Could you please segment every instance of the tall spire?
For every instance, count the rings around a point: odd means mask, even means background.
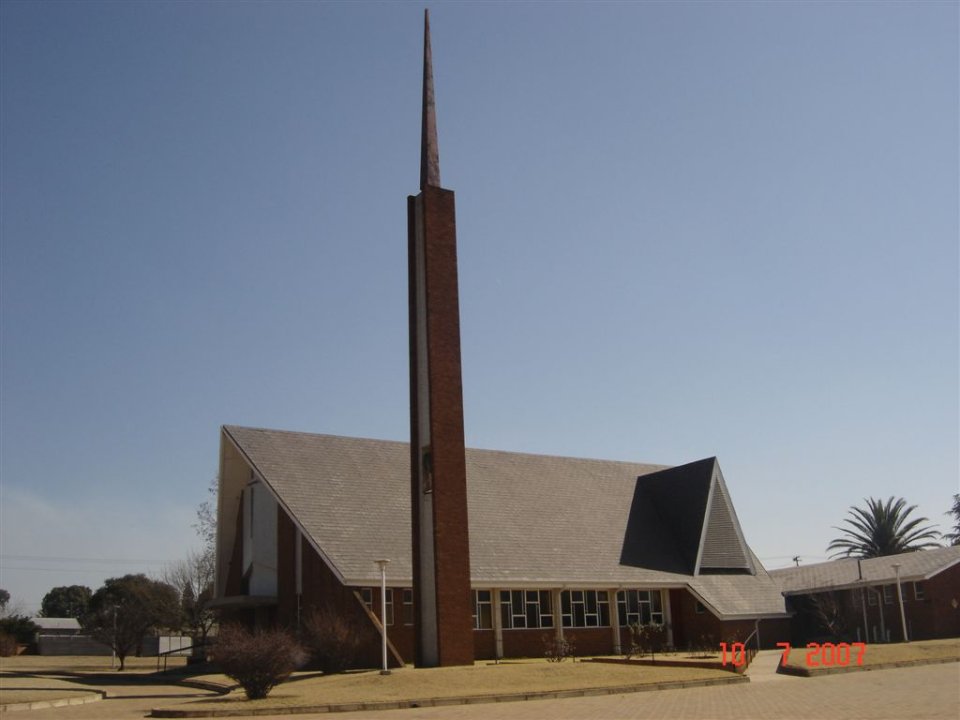
[[[435,105],[432,66],[432,56],[430,38],[429,9],[425,9],[424,40],[423,86],[420,190],[430,186],[440,187],[439,153],[438,148]]]

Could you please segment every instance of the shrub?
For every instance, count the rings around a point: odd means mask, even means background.
[[[662,652],[667,643],[667,624],[644,624],[646,625],[635,624],[629,625],[629,640],[625,654],[625,659],[630,659],[633,655],[642,656],[649,653],[654,660],[656,652]]]
[[[340,673],[352,666],[360,651],[363,641],[362,637],[364,628],[356,619],[339,614],[331,607],[327,606],[315,609],[308,614],[304,622],[304,640],[311,655],[311,664],[327,674]]]
[[[16,654],[18,644],[15,637],[5,632],[0,631],[0,657],[9,657]]]
[[[274,687],[288,678],[293,671],[303,663],[306,657],[301,647],[290,634],[282,630],[258,630],[252,633],[239,625],[227,625],[220,628],[213,651],[213,660],[226,675],[236,681],[244,690],[249,700],[265,698]]]
[[[20,615],[13,615],[0,619],[0,632],[13,636],[18,644],[28,644],[33,643],[36,633],[41,629],[27,617]]]
[[[569,657],[575,659],[575,643],[569,639],[559,639],[552,633],[544,633],[543,638],[545,652],[545,656],[548,662],[561,662]]]

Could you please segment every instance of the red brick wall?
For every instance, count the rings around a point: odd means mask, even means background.
[[[913,632],[917,639],[960,637],[960,565],[955,565],[923,583],[925,597],[924,601],[905,604],[908,621],[912,620]],[[958,602],[957,608],[952,604]]]
[[[353,589],[343,586],[325,563],[305,540],[302,551],[303,570],[302,575],[303,592],[300,603],[300,613],[301,623],[307,618],[312,609],[329,605],[338,613],[355,621],[358,627],[363,628],[362,646],[355,667],[379,667],[381,663],[381,640],[379,631],[371,622],[362,605],[354,598]],[[285,624],[292,629],[295,625],[296,597],[289,594],[295,587],[292,575],[294,554],[291,550],[288,561],[278,568],[278,604]],[[281,540],[292,524],[281,510],[278,526],[278,548],[287,540]],[[397,666],[392,654],[388,654],[389,666]],[[388,637],[393,643],[393,635],[388,627]],[[287,529],[280,530],[285,524]]]
[[[756,627],[754,619],[743,620],[721,621],[706,608],[701,614],[696,612],[696,598],[685,589],[671,589],[669,592],[674,644],[678,649],[687,649],[705,644],[709,647],[719,649],[719,642],[741,642],[747,639]],[[761,620],[759,633],[761,648],[775,648],[777,642],[789,641],[791,633],[790,618]]]
[[[554,629],[504,629],[502,632],[504,657],[544,657],[545,645],[545,636],[553,637]]]
[[[495,634],[493,630],[474,630],[474,657],[478,660],[488,660],[496,658],[496,649]]]
[[[600,655],[610,655],[613,650],[613,630],[609,627],[601,628],[564,628],[564,638],[574,643],[575,656]]]

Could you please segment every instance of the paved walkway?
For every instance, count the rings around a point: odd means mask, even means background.
[[[766,682],[774,681],[779,682],[788,678],[788,676],[776,673],[781,661],[782,654],[782,650],[764,650],[757,653],[750,665],[746,673],[750,678],[751,683]]]
[[[809,720],[813,718],[829,718],[838,720],[956,720],[960,715],[960,662],[907,668],[842,674],[818,678],[779,676],[760,679],[766,665],[758,666],[750,683],[732,686],[670,690],[623,695],[484,705],[474,705],[348,714],[343,720],[488,720],[495,718],[518,720],[739,720]],[[331,716],[312,715],[298,717],[315,720]],[[290,716],[275,716],[269,720],[290,720]]]
[[[330,715],[261,716],[259,720],[331,720],[332,716],[346,720],[489,720],[493,719],[538,720],[543,717],[552,720],[803,720],[816,717],[843,720],[954,720],[960,717],[960,663],[953,663],[805,678],[774,675],[768,655],[761,654],[751,669],[751,682],[732,686],[679,689],[623,695],[445,707]],[[115,698],[83,706],[4,713],[11,720],[129,720],[143,718],[150,708],[203,697],[206,693],[181,686],[132,686],[107,688]]]

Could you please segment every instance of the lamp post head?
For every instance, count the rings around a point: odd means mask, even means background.
[[[379,567],[382,571],[385,567],[390,561],[389,559],[379,559],[374,561]]]

